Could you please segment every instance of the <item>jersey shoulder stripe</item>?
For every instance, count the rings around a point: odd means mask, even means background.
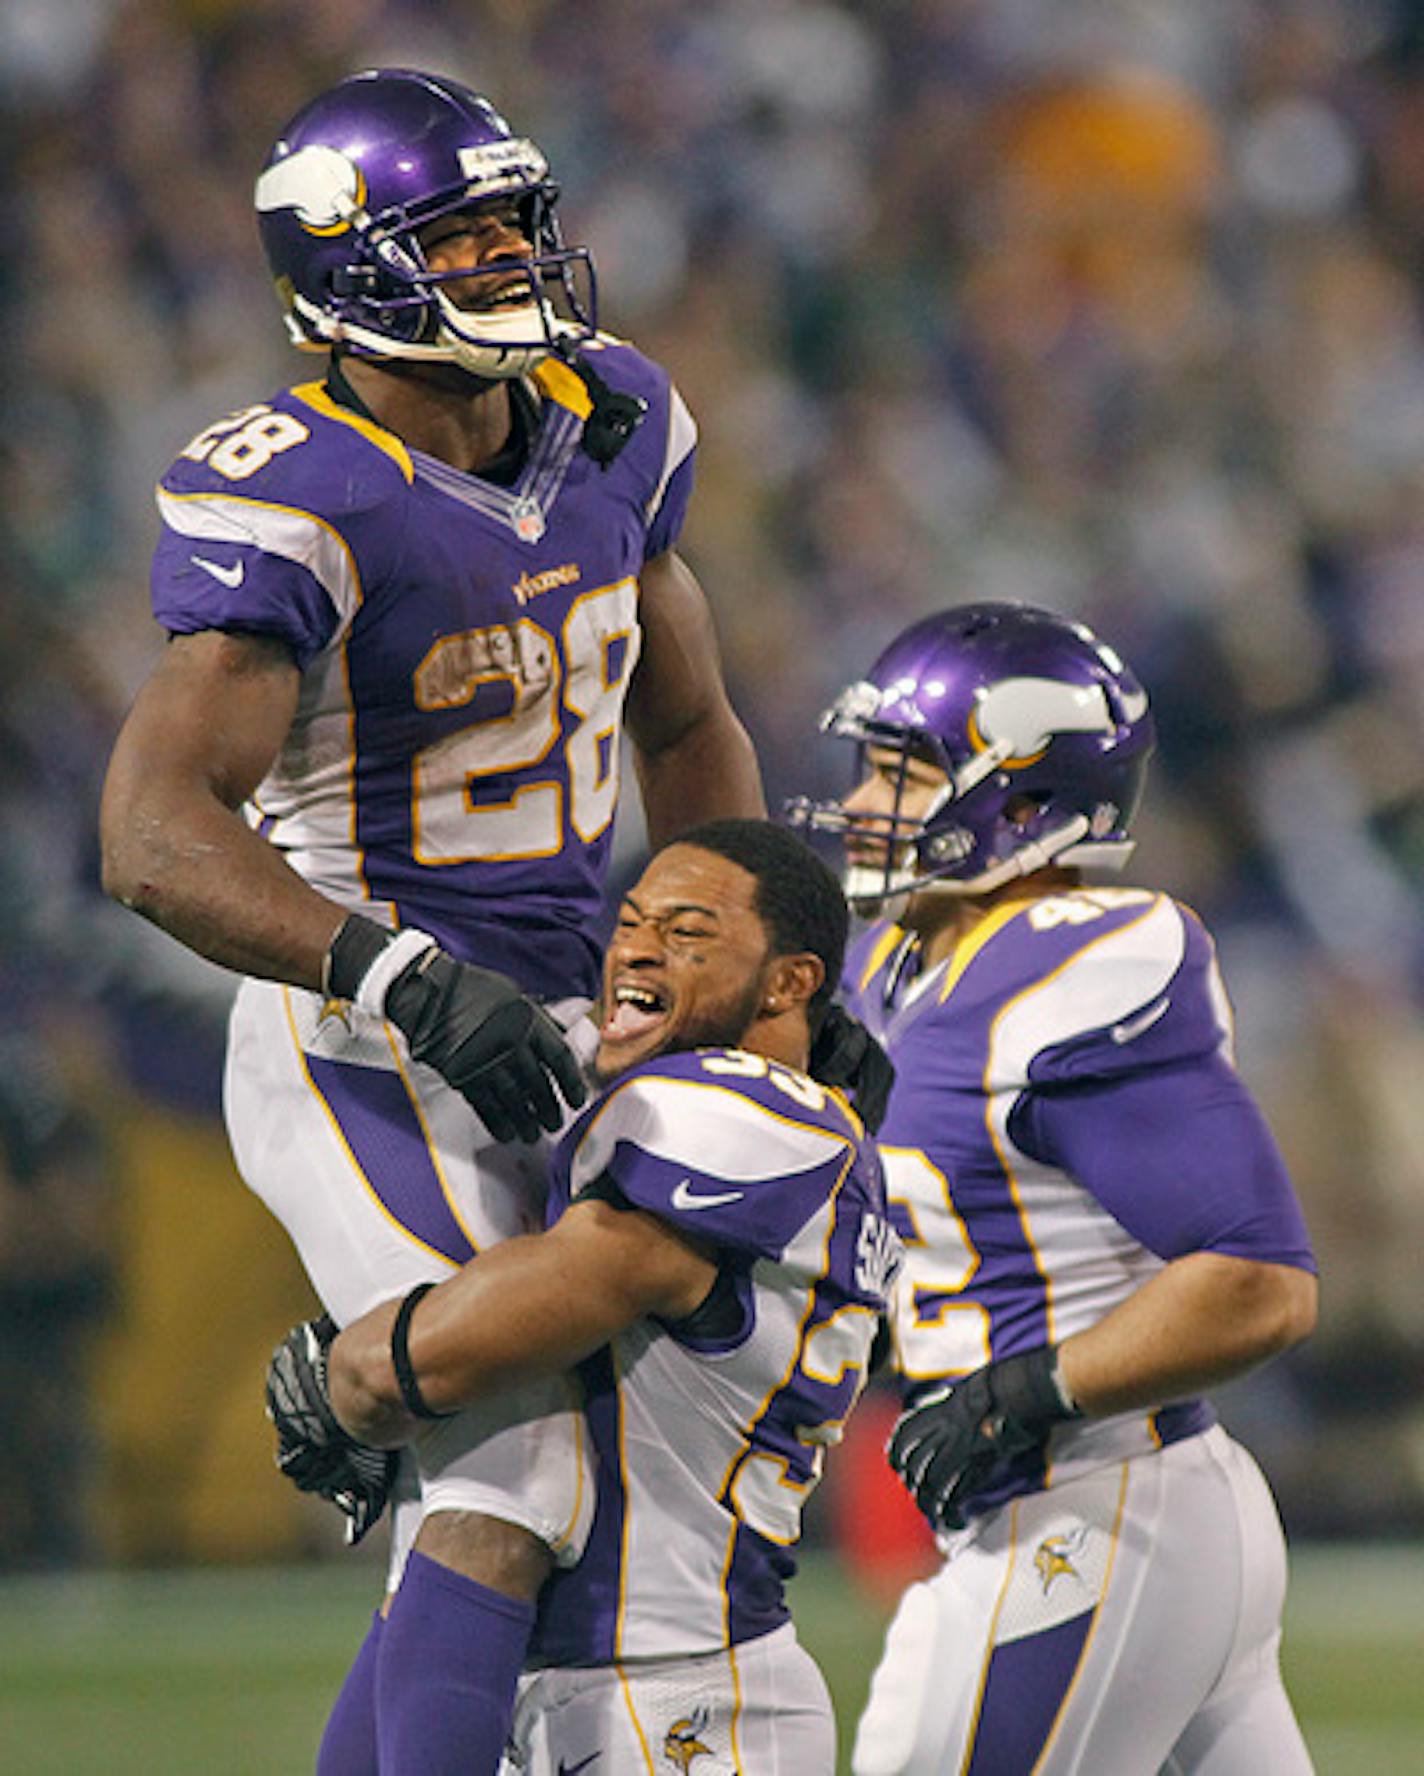
[[[990,1090],[1030,1082],[1041,1085],[1117,1076],[1212,1053],[1224,1046],[1229,1031],[1221,1015],[1222,995],[1212,947],[1199,922],[1188,918],[1169,896],[1157,895],[1108,929],[1078,939],[1051,967],[1023,975],[993,1014],[984,1082]]]
[[[744,1051],[712,1049],[659,1057],[635,1069],[615,1084],[576,1130],[571,1182],[575,1191],[599,1173],[618,1144],[625,1143],[696,1174],[735,1181],[777,1176],[819,1165],[854,1144],[857,1132],[840,1098],[804,1074]]]
[[[320,382],[314,382],[296,386],[290,391],[293,399],[301,402],[318,414],[340,425],[349,427],[396,463],[408,484],[413,481],[414,473],[410,451],[399,437],[377,423],[338,404]]]
[[[169,533],[195,544],[216,546],[219,558],[216,562],[188,550],[188,562],[180,564],[180,571],[192,579],[192,565],[236,592],[248,570],[243,551],[255,550],[293,563],[306,570],[327,595],[342,627],[349,625],[363,599],[362,578],[352,549],[340,531],[324,518],[296,508],[227,493],[175,493],[162,484],[155,492],[159,513]]]
[[[696,423],[686,403],[664,367],[626,341],[603,334],[584,348],[590,365],[611,388],[645,401],[648,411],[621,456],[642,483],[641,502],[647,524],[653,525],[675,476],[694,455],[698,435]],[[587,392],[573,371],[554,360],[546,360],[535,373],[535,379],[549,396],[585,418],[591,409]]]

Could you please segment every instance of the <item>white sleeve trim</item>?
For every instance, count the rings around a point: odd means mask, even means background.
[[[698,435],[696,422],[676,387],[670,385],[668,428],[663,469],[659,480],[644,509],[646,520],[649,526],[654,522],[673,474],[691,453],[696,444]]]
[[[1065,967],[1027,989],[1002,1009],[992,1038],[986,1082],[990,1090],[1023,1085],[1034,1057],[1043,1050],[1089,1032],[1124,1023],[1139,1012],[1151,1016],[1178,971],[1185,956],[1187,936],[1182,912],[1165,894],[1146,916],[1086,944]]]
[[[574,1191],[603,1172],[619,1142],[627,1142],[670,1164],[685,1166],[689,1171],[740,1183],[783,1177],[815,1169],[846,1149],[847,1137],[780,1115],[746,1094],[722,1084],[645,1075],[611,1093],[607,1106],[593,1121],[573,1158]]]
[[[273,506],[222,495],[175,496],[160,486],[156,496],[161,517],[170,530],[184,537],[253,547],[303,566],[324,589],[337,614],[341,632],[348,628],[361,603],[361,587],[354,559],[344,539],[326,521],[292,508]]]

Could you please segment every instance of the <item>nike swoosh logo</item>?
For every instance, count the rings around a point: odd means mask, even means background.
[[[225,585],[234,589],[241,584],[245,574],[245,563],[241,561],[225,566],[202,557],[190,554],[190,560],[196,565],[204,569]]]
[[[1170,996],[1165,996],[1141,1013],[1134,1017],[1112,1026],[1109,1033],[1112,1041],[1119,1045],[1125,1045],[1138,1037],[1160,1020],[1170,1007]]]
[[[558,1769],[557,1776],[577,1776],[600,1758],[601,1753],[596,1751],[574,1764],[565,1764],[561,1758]]]
[[[683,1210],[697,1210],[723,1205],[740,1200],[746,1194],[740,1190],[718,1193],[699,1194],[693,1191],[690,1178],[684,1178],[675,1188],[671,1197],[672,1207]]]

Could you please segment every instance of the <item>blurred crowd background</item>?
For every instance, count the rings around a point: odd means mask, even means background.
[[[1131,659],[1154,693],[1162,741],[1133,874],[1195,904],[1218,935],[1239,1018],[1239,1057],[1290,1158],[1323,1264],[1322,1327],[1308,1348],[1222,1397],[1228,1416],[1263,1458],[1294,1536],[1424,1534],[1424,7],[1411,0],[266,0],[10,0],[0,12],[0,321],[6,341],[0,463],[0,982],[8,1008],[0,1069],[0,1566],[284,1557],[335,1546],[335,1531],[276,1479],[258,1401],[267,1350],[313,1302],[281,1235],[235,1181],[215,1115],[227,980],[99,895],[96,793],[116,725],[162,643],[146,606],[154,480],[193,431],[311,370],[286,348],[251,219],[251,181],[281,123],[319,88],[365,65],[427,66],[471,82],[544,146],[564,187],[565,232],[594,246],[606,323],[670,365],[702,426],[699,485],[685,547],[713,599],[734,694],[759,744],[771,797],[843,787],[852,761],[813,737],[817,713],[905,622],[949,601],[1021,596],[1089,619]]]

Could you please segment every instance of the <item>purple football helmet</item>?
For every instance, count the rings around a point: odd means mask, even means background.
[[[863,768],[867,746],[886,749],[897,757],[894,807],[888,815],[856,813],[840,802],[797,801],[787,810],[797,824],[841,834],[853,829],[885,841],[883,866],[849,865],[844,886],[851,901],[880,903],[934,882],[950,893],[978,895],[1052,864],[1119,869],[1134,847],[1129,835],[1156,736],[1146,693],[1124,661],[1086,626],[1027,604],[985,602],[955,607],[918,622],[899,635],[876,661],[867,679],[850,686],[821,720],[823,730],[857,741]],[[921,818],[901,813],[907,767],[912,759],[927,761],[945,773],[944,788]]]
[[[335,346],[365,356],[453,362],[483,378],[520,376],[563,342],[591,338],[596,326],[593,266],[586,247],[565,248],[552,211],[558,193],[538,146],[514,133],[488,101],[452,79],[387,68],[348,78],[309,103],[282,131],[255,186],[260,232],[294,343],[313,348]],[[493,203],[514,205],[532,253],[528,258],[507,258],[475,271],[432,272],[417,234],[436,218]],[[489,306],[460,308],[442,285],[493,276]],[[523,272],[523,287],[512,301],[510,271]]]

